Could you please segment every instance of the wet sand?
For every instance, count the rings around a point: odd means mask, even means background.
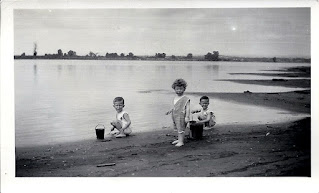
[[[199,97],[205,95],[213,99],[215,98],[218,99],[230,101],[234,102],[247,104],[258,105],[262,106],[282,109],[287,110],[298,113],[306,113],[310,114],[311,108],[310,102],[311,96],[310,90],[304,90],[300,91],[287,92],[275,93],[253,93],[249,92],[245,93],[191,93]]]
[[[237,80],[233,79],[229,80],[218,80],[221,81],[230,81],[243,84],[255,84],[269,86],[275,86],[290,87],[294,88],[299,87],[306,88],[310,88],[310,83],[311,83],[310,79],[277,79],[275,78],[271,80]]]
[[[311,175],[311,161],[310,156],[311,148],[310,135],[310,90],[281,93],[190,93],[188,94],[206,95],[215,98],[248,104],[267,106],[289,110],[293,112],[309,114],[308,116],[299,120],[283,123],[256,125],[217,125],[211,130],[204,132],[203,140],[187,140],[184,146],[178,148],[170,144],[176,137],[174,132],[167,128],[159,129],[155,132],[137,133],[123,139],[112,139],[111,141],[91,140],[48,146],[21,148],[16,148],[16,176],[50,177],[89,176],[100,177],[115,176],[169,176],[173,177],[180,176],[212,177],[229,176],[235,177],[256,176],[303,176],[307,177]],[[110,166],[96,167],[100,164],[111,164]]]
[[[35,177],[48,176],[53,177],[98,176],[169,176],[173,177],[178,176],[230,176],[234,177],[241,176],[310,176],[310,117],[299,121],[289,123],[246,126],[240,125],[217,126],[213,129],[205,132],[203,140],[188,140],[183,147],[177,148],[169,143],[174,140],[174,133],[167,130],[131,136],[125,139],[115,139],[105,142],[96,140],[51,146],[46,146],[31,148],[17,148],[16,176],[31,176]],[[96,167],[100,164],[116,163],[112,166]]]
[[[311,70],[311,68],[307,66],[299,66],[301,67],[296,67],[286,68],[278,70],[264,70],[267,71],[269,72],[266,73],[261,72],[259,73],[231,73],[229,74],[244,75],[250,75],[267,76],[272,76],[283,77],[288,78],[286,77],[295,78],[301,77],[306,78],[310,78]],[[282,73],[275,73],[276,71]],[[268,71],[270,71],[273,73],[271,73]]]

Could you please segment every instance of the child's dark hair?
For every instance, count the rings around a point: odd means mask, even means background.
[[[114,97],[113,103],[116,102],[122,102],[124,105],[124,99],[121,97],[116,97],[115,99]]]
[[[200,101],[204,99],[205,100],[209,100],[209,97],[205,96],[202,96],[200,99]]]
[[[183,79],[177,79],[173,82],[172,87],[174,90],[176,86],[184,87],[185,90],[187,86],[187,82]]]

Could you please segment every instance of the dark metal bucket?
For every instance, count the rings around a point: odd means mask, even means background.
[[[196,139],[202,139],[203,135],[203,130],[204,124],[202,123],[196,123],[196,121],[190,121],[190,128],[192,135],[193,138]]]
[[[95,127],[96,135],[97,139],[104,139],[105,128],[104,125],[99,124]]]

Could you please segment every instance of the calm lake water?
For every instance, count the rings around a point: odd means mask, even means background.
[[[109,122],[116,118],[112,102],[117,95],[125,98],[125,109],[129,114],[132,121],[133,132],[138,133],[145,131],[158,130],[171,125],[171,117],[163,114],[172,107],[174,92],[170,85],[177,78],[183,78],[189,83],[186,92],[242,92],[246,90],[254,92],[285,92],[302,88],[291,88],[241,84],[225,81],[216,81],[222,79],[269,79],[281,77],[273,77],[250,75],[232,75],[228,73],[251,73],[260,72],[267,73],[282,67],[305,66],[310,66],[310,64],[261,63],[225,62],[188,62],[182,61],[178,62],[160,61],[111,61],[106,60],[100,61],[86,60],[15,60],[15,131],[17,147],[60,143],[88,139],[95,139],[95,125],[104,124],[107,130],[111,127]],[[284,110],[246,105],[211,98],[210,107],[215,113],[218,124],[243,123],[269,123],[282,121],[288,119],[295,119],[304,115],[292,113]],[[191,99],[191,108],[198,108],[199,97],[188,95]]]

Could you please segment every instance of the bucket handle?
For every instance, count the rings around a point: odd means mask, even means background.
[[[97,124],[95,128],[96,130],[99,125],[103,126],[104,130],[105,128],[106,127],[102,124],[98,124],[98,126]]]

